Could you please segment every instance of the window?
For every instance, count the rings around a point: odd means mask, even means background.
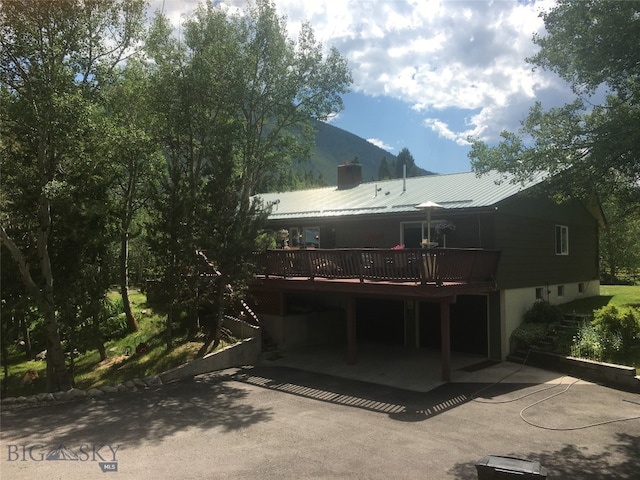
[[[319,227],[291,227],[289,230],[289,238],[288,236],[289,246],[303,248],[311,247],[320,248],[320,231]]]
[[[535,291],[535,296],[536,300],[542,300],[543,298],[543,289],[542,287],[538,287]]]
[[[578,284],[578,293],[580,294],[584,294],[585,290],[584,285],[585,284],[581,282],[579,283]]]
[[[556,255],[568,255],[569,251],[568,230],[567,226],[560,225],[556,225],[555,230],[555,239]]]
[[[565,290],[564,285],[559,285],[557,288],[557,293],[558,297],[564,297],[564,294]]]

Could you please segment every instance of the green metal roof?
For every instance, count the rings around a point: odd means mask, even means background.
[[[282,219],[313,218],[382,214],[398,212],[415,212],[419,210],[417,206],[424,202],[434,202],[447,209],[479,208],[492,206],[542,181],[543,175],[524,184],[510,181],[512,178],[496,172],[478,176],[473,172],[446,174],[363,183],[347,188],[327,187],[297,191],[261,194],[259,196],[267,205],[273,204],[270,220]]]

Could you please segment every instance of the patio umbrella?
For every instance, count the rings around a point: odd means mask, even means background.
[[[440,208],[444,208],[443,206],[432,201],[425,201],[415,207],[421,210],[425,210],[427,213],[427,223],[428,243],[431,244],[430,228],[431,220],[431,214],[432,210]]]

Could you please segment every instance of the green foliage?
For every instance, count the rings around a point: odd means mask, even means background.
[[[545,324],[561,323],[562,317],[562,311],[556,306],[552,305],[548,302],[541,300],[539,300],[534,303],[530,309],[525,312],[524,319],[524,323]]]
[[[394,165],[395,174],[395,178],[402,178],[404,174],[404,167],[406,167],[406,177],[413,177],[419,175],[419,171],[416,165],[415,166],[415,161],[412,155],[406,147],[399,152],[396,158]]]
[[[640,273],[640,251],[637,247],[637,240],[640,236],[640,215],[634,213],[627,202],[621,201],[617,197],[612,197],[603,202],[603,209],[607,224],[600,230],[601,279],[609,284],[630,283],[637,279]]]
[[[286,18],[278,16],[274,5],[266,0],[260,0],[241,15],[234,15],[202,4],[184,24],[183,40],[173,38],[166,17],[156,16],[146,49],[154,61],[150,79],[149,107],[155,120],[154,135],[166,157],[164,172],[153,199],[155,211],[149,229],[152,233],[151,245],[158,260],[163,296],[172,300],[167,323],[169,347],[172,324],[184,321],[195,331],[198,310],[205,304],[217,313],[209,327],[215,329],[227,304],[245,291],[252,273],[250,255],[257,247],[256,240],[267,214],[266,206],[251,197],[260,186],[276,185],[285,178],[296,184],[316,180],[311,177],[296,177],[290,173],[290,160],[308,156],[314,132],[312,119],[323,120],[342,109],[341,95],[352,80],[345,60],[332,48],[326,56],[308,24],[303,24],[296,41],[290,40],[286,31]],[[203,286],[198,271],[210,274]]]
[[[571,350],[571,355],[575,357],[588,359],[596,361],[602,361],[604,356],[605,350],[604,340],[598,330],[590,323],[583,323],[579,328],[574,338]]]
[[[346,60],[334,49],[325,49],[315,38],[310,25],[303,24],[295,41],[288,35],[285,18],[278,16],[273,2],[260,0],[239,15],[203,4],[185,21],[180,40],[167,19],[159,15],[146,36],[143,0],[78,1],[55,2],[7,0],[0,3],[0,156],[3,186],[0,201],[0,239],[3,245],[2,285],[23,285],[3,294],[13,312],[25,310],[20,302],[33,302],[42,311],[36,337],[44,332],[60,386],[67,383],[62,347],[102,347],[104,341],[123,335],[121,313],[106,312],[101,302],[114,279],[126,285],[129,240],[138,266],[134,272],[140,281],[144,265],[152,263],[163,277],[166,298],[176,299],[176,312],[185,312],[189,320],[197,317],[198,269],[221,273],[210,287],[218,296],[212,302],[218,306],[243,293],[251,273],[250,258],[267,211],[251,197],[260,183],[290,170],[290,160],[308,157],[315,124],[340,111],[351,79]],[[295,184],[318,184],[324,180],[316,171],[290,177]],[[3,339],[19,335],[19,322],[2,318]],[[206,249],[209,261],[205,266],[196,252]],[[5,251],[11,252],[12,267],[7,268]],[[25,301],[24,286],[32,296]]]
[[[123,310],[123,302],[121,297],[117,297],[115,300],[109,299],[102,303],[102,310],[101,315],[103,319],[100,323],[99,327],[104,341],[106,342],[123,338],[129,333],[127,320]]]
[[[109,147],[106,113],[100,97],[102,87],[108,82],[116,65],[136,47],[143,29],[144,3],[140,0],[86,2],[75,0],[55,2],[6,0],[0,3],[0,156],[3,175],[3,194],[0,218],[0,238],[20,267],[20,277],[11,280],[22,282],[38,306],[44,319],[48,350],[47,361],[53,368],[56,378],[48,379],[50,388],[70,386],[59,332],[75,333],[78,329],[77,309],[82,308],[69,299],[94,298],[99,285],[94,282],[83,290],[83,282],[91,280],[96,270],[104,266],[105,253],[112,234],[109,189],[110,178],[106,152]]]
[[[607,0],[560,0],[544,15],[544,35],[534,35],[534,41],[541,49],[527,61],[534,65],[557,73],[570,84],[577,97],[564,106],[545,110],[539,102],[530,111],[519,133],[504,132],[502,141],[492,148],[477,139],[470,139],[473,145],[469,155],[473,168],[480,173],[492,169],[513,174],[517,180],[524,180],[541,171],[557,174],[553,186],[557,193],[591,199],[596,192],[602,198],[615,197],[619,204],[628,206],[628,214],[640,208],[640,194],[637,180],[640,176],[640,145],[636,132],[640,131],[640,59],[638,19],[640,8],[639,2],[611,2]],[[597,104],[595,91],[603,86],[609,94]]]
[[[572,356],[601,361],[634,365],[636,355],[640,350],[640,315],[636,309],[631,307],[617,307],[613,304],[594,311],[594,321],[582,324],[573,340],[571,351]]]
[[[545,338],[549,331],[549,325],[544,323],[522,323],[511,333],[511,341],[518,343],[524,348],[530,348]]]
[[[378,168],[378,180],[382,180],[398,178],[402,178],[404,174],[404,167],[406,167],[406,177],[413,177],[429,173],[416,166],[415,161],[413,157],[407,148],[403,148],[399,153],[397,157],[390,162],[387,160],[386,156],[382,158]]]
[[[620,344],[618,350],[623,353],[635,346],[640,344],[640,314],[636,308],[621,308],[611,305],[598,310],[594,312],[594,316],[593,325],[603,337],[612,339],[617,338],[616,342]]]

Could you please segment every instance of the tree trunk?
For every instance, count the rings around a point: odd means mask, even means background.
[[[32,349],[31,345],[30,336],[29,326],[24,312],[21,312],[20,321],[20,325],[22,336],[24,343],[24,349],[26,359],[31,360],[33,359],[32,353]]]
[[[51,227],[51,221],[50,202],[43,193],[40,197],[38,210],[39,224],[37,245],[40,261],[40,267],[44,285],[41,293],[40,310],[44,318],[47,337],[47,391],[51,393],[55,389],[64,391],[70,389],[72,385],[71,378],[67,370],[59,332],[54,299],[54,284],[53,273],[49,251],[49,235]]]
[[[225,284],[223,280],[224,276],[220,275],[217,278],[217,286],[215,306],[215,312],[213,317],[213,321],[211,325],[205,341],[203,345],[196,356],[201,357],[215,350],[219,346],[221,339],[221,330],[224,312],[224,292]]]
[[[139,326],[132,309],[129,294],[129,290],[128,286],[129,282],[128,267],[128,243],[129,235],[126,231],[122,233],[121,244],[120,267],[121,293],[124,311],[126,318],[129,332],[138,332]]]
[[[47,353],[46,357],[47,365],[47,375],[46,388],[47,392],[60,391],[64,391],[69,390],[72,386],[72,381],[66,366],[64,352],[62,348],[55,311],[52,304],[50,308],[45,308],[43,313],[45,318],[45,329],[47,336]]]
[[[71,387],[71,379],[67,371],[59,333],[54,301],[53,288],[53,276],[48,248],[48,235],[51,222],[48,201],[43,195],[40,200],[39,211],[39,216],[41,228],[38,229],[38,252],[41,263],[40,267],[43,280],[43,288],[39,288],[32,278],[26,259],[11,237],[8,236],[4,228],[0,224],[0,238],[2,242],[9,250],[13,258],[17,262],[23,281],[30,295],[37,303],[39,311],[44,320],[47,340],[47,391],[50,392],[54,389],[67,390]]]

